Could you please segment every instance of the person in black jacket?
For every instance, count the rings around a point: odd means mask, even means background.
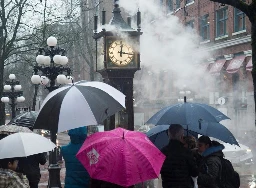
[[[22,173],[26,175],[29,181],[30,188],[38,188],[38,185],[40,181],[41,176],[40,171],[39,164],[43,165],[47,162],[45,153],[41,153],[33,155],[27,157],[23,157],[19,159],[18,167],[17,171]]]
[[[205,136],[201,136],[198,140],[198,148],[201,153],[202,157],[203,157],[199,167],[200,170],[198,178],[198,184],[199,188],[219,188],[218,184],[221,172],[221,167],[222,169],[220,157],[223,157],[224,155],[222,151],[225,147],[223,145],[215,141],[211,141],[209,137]]]
[[[163,188],[193,188],[193,184],[191,180],[191,176],[193,177],[197,177],[198,175],[198,168],[192,154],[188,149],[184,147],[183,142],[184,130],[182,126],[178,124],[172,124],[169,128],[168,133],[170,140],[168,145],[162,149],[162,153],[166,156],[166,158],[161,169],[162,184]]]
[[[101,180],[97,180],[92,178],[90,180],[90,188],[133,188],[133,186],[125,187],[115,184]]]

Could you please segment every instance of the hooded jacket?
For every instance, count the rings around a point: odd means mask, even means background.
[[[214,146],[207,149],[202,153],[203,158],[202,160],[199,168],[200,170],[198,178],[198,184],[199,188],[206,188],[204,187],[211,188],[218,188],[218,183],[221,171],[221,162],[220,157],[223,157],[223,153],[222,151],[224,148],[223,144],[218,146]]]
[[[82,128],[78,128],[70,130],[69,130],[68,134],[70,137],[71,142],[67,145],[61,147],[61,152],[63,157],[65,161],[66,168],[65,187],[66,188],[88,188],[90,179],[88,172],[86,170],[76,157],[77,152],[78,152],[81,147],[87,136],[87,131],[86,127],[80,127]]]

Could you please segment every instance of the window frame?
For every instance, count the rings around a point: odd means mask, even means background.
[[[167,0],[166,4],[167,2],[167,9],[168,11],[166,12],[173,12],[174,9],[173,4],[173,0]],[[171,5],[171,6],[170,7],[170,5]]]
[[[181,0],[176,0],[176,10],[180,8],[181,8]]]
[[[186,22],[185,26],[188,27],[188,26],[193,29],[194,29],[195,23],[195,21],[193,20],[189,20],[191,21]]]
[[[245,13],[240,10],[236,8],[234,8],[234,29],[233,27],[234,31],[234,32],[238,32],[242,31],[246,29],[246,25],[244,24],[246,24],[245,19]],[[238,21],[241,17],[239,16],[242,16],[242,29],[239,29],[238,22]]]
[[[222,8],[216,11],[216,37],[218,37],[225,36],[227,33],[227,29],[228,13],[227,15],[228,11],[228,7],[223,7],[225,8]],[[220,33],[220,23],[223,23],[224,26],[223,27],[224,30],[223,33]],[[224,17],[220,18],[220,14],[222,11],[223,16]]]
[[[186,0],[186,5],[191,3],[195,1],[193,0]]]
[[[200,35],[204,42],[205,41],[210,39],[210,23],[208,23],[209,21],[209,14],[207,14],[203,16],[200,18]],[[206,30],[206,37],[205,34],[205,28]]]

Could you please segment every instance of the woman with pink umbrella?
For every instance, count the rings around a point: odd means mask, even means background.
[[[122,128],[116,128],[116,129],[109,131],[95,133],[87,138],[82,146],[76,156],[86,169],[92,179],[100,180],[114,184],[118,187],[128,187],[147,180],[154,179],[158,177],[160,173],[160,170],[165,159],[165,157],[158,148],[157,149],[144,133],[133,131],[129,131]],[[105,185],[109,183],[96,182],[100,185],[92,186],[95,188],[109,187],[114,188],[111,186]],[[95,185],[94,180],[91,181]]]

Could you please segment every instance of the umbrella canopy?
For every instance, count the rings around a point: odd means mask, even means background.
[[[157,178],[160,172],[160,170],[165,159],[165,156],[152,144],[145,134],[140,132],[134,131],[129,131],[121,128],[117,128],[111,131],[98,132],[88,137],[85,141],[83,145],[80,149],[76,156],[86,169],[90,175],[91,178],[105,181],[109,182],[126,187],[141,182],[151,179]]]
[[[0,140],[0,159],[10,158],[19,157],[24,157],[40,153],[47,152],[52,150],[57,146],[48,139],[40,135],[33,133],[14,133]]]
[[[201,122],[204,121],[210,122],[214,122],[218,123],[222,120],[229,119],[231,119],[216,109],[210,106],[205,104],[196,103],[192,103],[184,102],[186,103],[172,105],[164,108],[159,111],[150,118],[146,123],[147,124],[162,125],[178,124],[183,125],[184,129],[187,129],[198,133],[200,132],[202,127]]]
[[[57,132],[61,132],[75,128],[83,126],[94,125],[100,124],[108,117],[125,108],[125,95],[113,87],[109,85],[102,82],[93,81],[91,82],[81,81],[73,84],[64,86],[51,92],[44,100],[34,126],[35,129],[44,129]]]
[[[227,143],[232,144],[239,146],[238,142],[237,141],[231,132],[223,125],[219,123],[207,122],[202,122],[202,129],[200,129],[200,132],[195,133],[195,132],[188,130],[190,135],[191,135],[195,136],[197,133],[203,135],[219,139],[220,140]],[[169,140],[167,132],[169,128],[170,125],[157,125],[157,126],[148,131],[146,134],[156,147],[160,149],[169,144]]]
[[[31,129],[33,129],[33,127],[39,112],[35,111],[31,111],[23,113],[22,113],[18,115],[9,122],[8,125],[9,125],[13,124],[18,126],[27,127]]]
[[[25,132],[29,133],[33,132],[29,129],[30,128],[24,127],[13,125],[4,125],[0,126],[0,134],[7,134],[21,132]]]

